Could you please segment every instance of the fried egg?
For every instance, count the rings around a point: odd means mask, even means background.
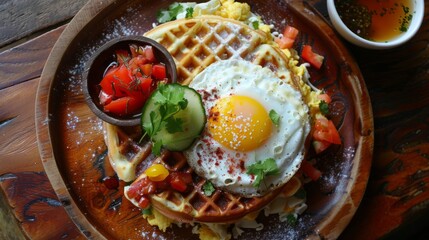
[[[223,60],[212,64],[193,79],[189,86],[198,91],[201,95],[208,118],[206,126],[201,136],[185,153],[189,164],[197,174],[206,179],[219,188],[248,197],[259,196],[286,183],[298,170],[305,153],[305,143],[310,130],[310,119],[307,107],[302,100],[301,93],[279,78],[270,70],[243,60]],[[255,175],[246,173],[250,166],[258,162],[262,162],[269,158],[273,158],[279,170],[278,174],[265,177],[259,186],[254,186]],[[274,124],[269,112],[275,112],[279,117],[278,123]]]

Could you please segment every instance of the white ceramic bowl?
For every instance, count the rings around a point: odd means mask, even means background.
[[[412,20],[407,31],[396,38],[389,41],[383,42],[377,42],[368,40],[361,37],[350,30],[344,23],[341,19],[337,11],[333,0],[327,0],[327,6],[330,19],[334,27],[340,35],[350,42],[358,46],[371,49],[386,49],[395,47],[400,45],[406,42],[413,37],[420,27],[423,20],[424,14],[424,0],[412,0],[414,5],[414,10]]]

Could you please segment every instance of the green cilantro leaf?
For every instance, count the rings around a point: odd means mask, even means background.
[[[213,184],[209,181],[206,181],[204,185],[202,186],[204,193],[204,195],[209,196],[210,196],[214,193],[215,189]]]
[[[157,17],[157,21],[160,23],[164,23],[169,21],[176,20],[178,14],[182,11],[183,11],[183,5],[179,3],[174,3],[169,6],[168,10],[162,10],[158,12]]]
[[[255,30],[259,29],[259,21],[254,21],[253,20],[252,25]]]
[[[181,118],[177,118],[171,117],[167,119],[166,120],[166,128],[168,132],[172,134],[178,132],[183,132],[183,120]]]
[[[182,118],[175,117],[175,115],[186,108],[188,104],[188,100],[184,96],[184,88],[179,88],[164,84],[160,84],[157,90],[151,97],[151,99],[157,107],[157,111],[150,111],[150,122],[143,123],[142,127],[147,135],[153,140],[153,139],[162,129],[166,129],[169,133],[184,132],[183,127],[184,122]],[[152,151],[154,154],[158,156],[162,147],[162,143],[157,141],[153,143],[154,145]]]
[[[286,217],[286,219],[287,223],[293,226],[295,226],[297,224],[297,220],[298,220],[294,214],[288,214]]]
[[[156,156],[160,156],[161,154],[162,140],[158,140],[160,141],[153,142],[152,151],[152,153]]]
[[[280,122],[280,116],[276,111],[272,109],[271,111],[270,109],[269,116],[270,118],[273,123],[278,127]]]
[[[275,175],[279,174],[279,169],[277,165],[275,160],[273,158],[269,158],[263,161],[259,161],[249,166],[247,170],[247,174],[252,174],[256,176],[255,181],[254,179],[253,186],[255,187],[259,187],[261,182],[266,176]]]
[[[188,7],[187,9],[186,7],[186,18],[192,18],[193,17],[193,13],[194,9],[192,7]]]
[[[322,114],[325,115],[329,114],[329,107],[328,103],[323,100],[321,102],[320,100],[319,107],[319,108]]]
[[[152,215],[152,208],[150,207],[142,210],[142,214],[147,215]]]

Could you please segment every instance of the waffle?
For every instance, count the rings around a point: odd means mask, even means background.
[[[239,21],[210,15],[191,19],[183,19],[165,23],[145,33],[145,36],[154,39],[162,45],[168,50],[175,60],[178,74],[178,82],[187,86],[196,75],[214,62],[233,58],[246,60],[258,65],[269,68],[277,73],[278,77],[286,81],[294,86],[300,86],[295,83],[298,78],[287,68],[289,60],[279,49],[269,44],[269,39],[265,32],[253,29]]]
[[[164,150],[161,156],[155,159],[151,153],[151,143],[137,144],[138,138],[131,136],[128,128],[120,128],[104,122],[104,133],[107,146],[109,159],[119,178],[125,181],[131,181],[140,172],[153,162],[161,163],[170,171],[188,172],[193,174],[192,188],[185,193],[167,190],[150,196],[151,204],[160,212],[171,219],[181,222],[215,222],[228,223],[239,219],[248,214],[259,210],[273,200],[283,189],[279,188],[261,197],[247,198],[218,189],[210,196],[205,196],[201,189],[205,182],[205,179],[198,177],[189,166],[183,154],[178,152],[171,152]],[[200,18],[179,20],[163,24],[149,31],[144,35],[157,41],[167,48],[175,60],[178,72],[178,82],[186,85],[190,83],[195,76],[211,64],[217,61],[234,58],[243,59],[270,69],[280,78],[299,89],[297,82],[298,78],[288,69],[289,60],[283,52],[269,44],[267,36],[261,31],[256,31],[240,22],[215,16],[205,16]],[[146,176],[142,173],[135,182]],[[132,203],[136,204],[135,199],[129,199]]]

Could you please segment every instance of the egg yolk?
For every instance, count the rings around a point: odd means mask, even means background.
[[[234,95],[219,99],[210,111],[208,125],[210,133],[215,140],[227,148],[238,151],[246,152],[258,148],[271,136],[272,122],[265,108],[255,99],[245,96]]]

